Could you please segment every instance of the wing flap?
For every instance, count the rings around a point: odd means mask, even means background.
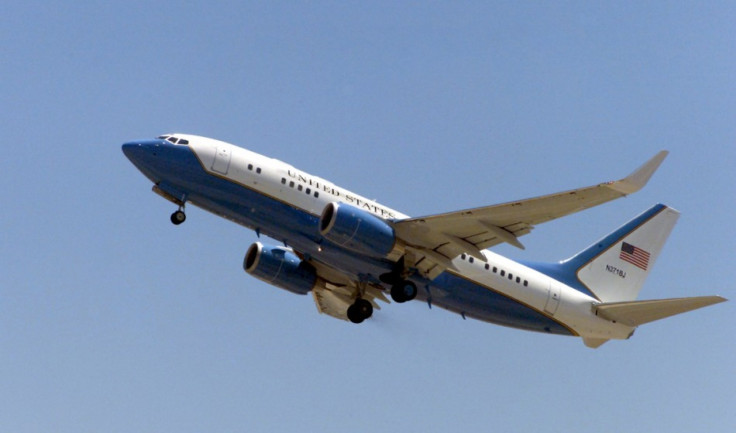
[[[337,290],[331,290],[324,286],[319,286],[312,289],[312,294],[319,313],[328,315],[341,320],[348,320],[347,315],[347,308],[352,304],[352,297],[349,296]]]
[[[625,302],[605,303],[594,306],[596,314],[606,319],[634,327],[647,323],[715,304],[728,300],[719,296],[704,296],[702,297],[676,298],[657,300],[649,300]]]
[[[407,262],[409,266],[416,269],[426,278],[432,280],[438,276],[446,269],[452,267],[452,262],[450,258],[462,254],[458,250],[453,248],[451,244],[446,244],[435,250],[422,248],[407,247]]]

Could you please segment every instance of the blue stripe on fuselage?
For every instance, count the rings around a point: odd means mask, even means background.
[[[570,330],[548,316],[501,293],[472,281],[453,272],[448,272],[443,273],[431,282],[430,289],[432,300],[432,304],[470,317],[500,325],[527,330],[563,335],[573,335]]]
[[[319,217],[294,206],[228,179],[208,173],[190,148],[159,140],[155,141],[128,143],[124,146],[125,155],[153,182],[181,192],[192,204],[292,246],[298,251],[358,279],[378,282],[377,276],[392,270],[392,261],[366,257],[341,248],[322,238],[319,232]],[[451,272],[445,272],[431,282],[416,275],[411,279],[420,287],[429,287],[429,294],[424,290],[419,291],[418,300],[425,300],[431,295],[432,305],[491,323],[528,330],[558,334],[571,335],[570,331],[559,323],[540,312],[500,293]]]

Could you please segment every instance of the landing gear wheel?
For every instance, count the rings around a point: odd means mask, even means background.
[[[366,319],[372,317],[373,308],[372,304],[368,301],[359,297],[348,309],[347,312],[348,319],[353,323],[357,324],[362,322]]]
[[[170,217],[171,221],[174,225],[179,225],[185,221],[186,219],[186,214],[181,210],[177,210],[176,212],[172,213],[171,218]]]
[[[417,289],[416,285],[412,282],[408,280],[405,280],[400,282],[393,285],[390,292],[392,298],[395,302],[399,303],[403,303],[412,300],[416,297],[417,293]]]

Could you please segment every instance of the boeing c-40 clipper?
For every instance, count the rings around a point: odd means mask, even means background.
[[[311,294],[320,313],[359,324],[372,316],[380,301],[401,303],[416,299],[461,315],[500,325],[538,332],[581,337],[587,346],[595,348],[611,339],[628,339],[639,325],[727,300],[719,296],[709,296],[637,301],[639,292],[680,214],[666,205],[656,204],[586,249],[559,263],[524,263],[514,261],[486,249],[503,242],[524,249],[519,239],[540,224],[640,191],[667,155],[663,150],[630,175],[620,180],[515,202],[413,218],[279,161],[215,139],[183,134],[167,134],[154,139],[128,142],[122,145],[123,153],[154,185],[152,190],[179,207],[170,217],[177,226],[186,220],[185,207],[187,202],[274,239],[276,244],[253,243],[244,255],[244,271],[272,285],[300,295]]]

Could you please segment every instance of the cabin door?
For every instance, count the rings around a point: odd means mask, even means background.
[[[216,152],[214,161],[212,165],[212,170],[218,173],[225,175],[228,173],[231,157],[231,153],[229,147],[218,146]]]

